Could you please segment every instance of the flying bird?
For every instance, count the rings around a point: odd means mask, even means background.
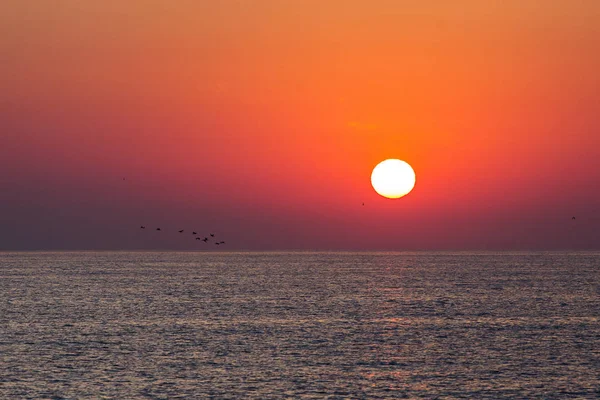
[[[212,233],[209,235],[212,237],[216,236]]]
[[[195,240],[202,240],[198,237],[196,237]]]
[[[215,245],[220,245],[220,243],[219,242],[215,242]]]
[[[158,228],[155,230],[160,231],[161,231],[161,228]]]
[[[208,238],[206,237],[203,239],[201,240],[206,243],[208,240]]]
[[[184,232],[184,230],[180,230],[177,232],[182,233]]]
[[[146,229],[146,227],[145,226],[141,226],[140,229]]]
[[[225,244],[225,241],[220,241],[219,244]]]
[[[197,235],[197,232],[192,232],[193,235]]]

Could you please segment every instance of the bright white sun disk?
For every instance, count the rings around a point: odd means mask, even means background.
[[[416,180],[415,172],[409,164],[399,159],[387,159],[378,164],[373,170],[371,177],[371,182],[373,187],[377,193],[384,197],[391,198],[399,198],[404,196],[410,192],[414,188]]]

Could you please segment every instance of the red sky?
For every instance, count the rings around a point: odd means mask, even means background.
[[[454,2],[269,0],[243,1],[162,0],[98,1],[4,0],[0,10],[0,249],[214,249],[173,231],[180,229],[217,232],[230,249],[375,249],[600,249],[600,202],[600,2],[593,0],[483,2],[476,0]],[[369,179],[372,168],[385,158],[401,158],[416,170],[417,184],[412,193],[398,201],[381,198],[373,191]],[[139,231],[140,224],[165,231]]]

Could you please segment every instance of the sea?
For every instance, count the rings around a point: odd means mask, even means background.
[[[488,399],[600,399],[600,252],[364,252],[4,252],[0,254],[0,399]]]

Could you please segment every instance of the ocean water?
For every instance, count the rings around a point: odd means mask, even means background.
[[[533,399],[600,398],[600,253],[182,253],[120,252],[36,253],[0,253],[0,399],[44,399],[113,398],[117,399],[236,398],[331,398],[416,398]]]

